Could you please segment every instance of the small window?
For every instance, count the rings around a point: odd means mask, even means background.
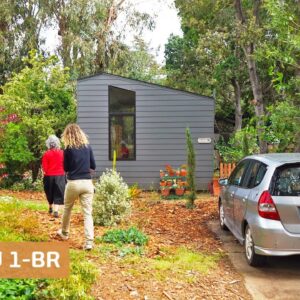
[[[115,87],[110,86],[109,89],[109,159],[112,160],[114,151],[116,150],[117,160],[135,160],[136,156],[135,131],[135,92]]]
[[[300,164],[297,164],[293,165],[286,165],[277,169],[275,175],[275,179],[274,192],[271,194],[278,196],[300,196]]]
[[[240,162],[234,170],[230,177],[229,178],[229,183],[230,185],[234,185],[241,186],[243,182],[245,175],[245,171],[248,167],[249,163],[249,160],[245,160],[241,162]]]
[[[267,170],[267,166],[266,165],[262,163],[257,161],[253,161],[250,169],[247,173],[249,174],[248,177],[245,187],[250,188],[252,188],[258,186],[261,182],[262,181]]]

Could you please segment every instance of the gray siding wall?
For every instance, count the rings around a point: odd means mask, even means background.
[[[186,151],[185,128],[190,127],[196,152],[197,164],[196,170],[197,184],[198,189],[207,189],[207,185],[213,174],[213,144],[198,144],[196,139],[210,137],[213,142],[214,132],[214,99],[179,91],[116,76],[107,74],[102,74],[79,80],[77,88],[78,112],[78,122],[82,129],[88,134],[95,156],[98,176],[107,168],[112,168],[112,163],[108,158],[109,154],[108,105],[108,85],[130,90],[136,92],[136,161],[117,161],[117,169],[129,185],[136,183],[145,189],[157,188],[159,184],[159,169],[165,169],[165,164],[171,164],[174,169],[186,162]]]

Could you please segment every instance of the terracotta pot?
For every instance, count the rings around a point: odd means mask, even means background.
[[[163,180],[161,181],[160,182],[160,186],[166,186],[167,182]]]
[[[180,170],[176,170],[176,176],[180,176]]]
[[[168,196],[169,196],[170,192],[170,189],[162,189],[161,191],[161,195],[165,197]]]
[[[184,195],[185,189],[183,188],[176,188],[175,191],[176,195],[180,196]]]
[[[219,196],[220,194],[220,190],[221,188],[219,182],[219,178],[215,177],[213,179],[213,195],[215,196]]]
[[[168,186],[172,186],[173,184],[173,182],[171,181],[167,181],[166,184]]]
[[[180,172],[180,176],[187,176],[187,170],[185,169],[181,169]]]

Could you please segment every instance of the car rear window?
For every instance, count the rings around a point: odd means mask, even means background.
[[[274,182],[273,195],[282,196],[300,196],[300,164],[296,164],[292,165],[286,165],[281,167],[276,170],[274,178]]]

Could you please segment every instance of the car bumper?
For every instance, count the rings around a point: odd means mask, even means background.
[[[300,255],[300,234],[292,234],[285,230],[285,229],[280,221],[269,220],[261,218],[259,218],[256,223],[252,224],[251,229],[253,238],[255,245],[255,254],[274,256],[279,256]]]

